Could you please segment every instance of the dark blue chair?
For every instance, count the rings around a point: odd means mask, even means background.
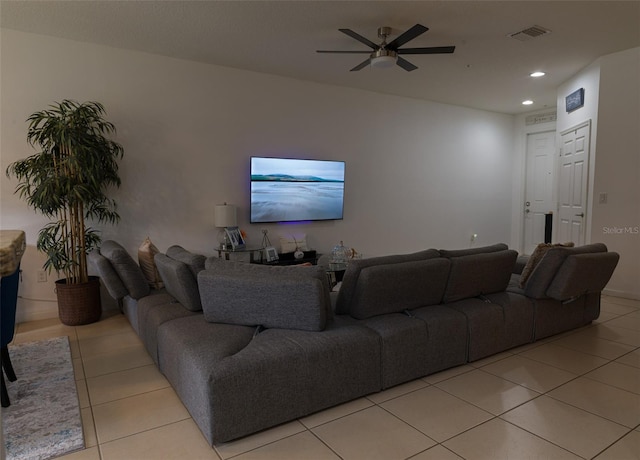
[[[9,381],[15,381],[17,378],[11,363],[8,350],[8,345],[14,338],[18,286],[19,282],[20,269],[19,265],[15,272],[11,275],[2,277],[0,281],[0,339],[1,351],[0,355],[2,371],[0,371],[1,383],[1,407],[8,407],[10,402],[4,379],[5,372]]]

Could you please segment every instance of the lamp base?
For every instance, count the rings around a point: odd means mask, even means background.
[[[218,238],[219,248],[222,250],[231,250],[232,248],[231,242],[225,228],[221,228],[218,234]]]

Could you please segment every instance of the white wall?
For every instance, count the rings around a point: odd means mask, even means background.
[[[118,227],[105,227],[103,237],[117,239],[133,253],[148,234],[162,252],[172,243],[212,256],[217,233],[213,226],[213,205],[226,201],[238,206],[239,224],[249,235],[249,244],[259,245],[262,237],[259,229],[268,227],[273,244],[280,233],[307,232],[309,245],[326,254],[341,240],[368,256],[413,251],[429,247],[448,248],[469,247],[472,232],[480,235],[474,245],[511,241],[514,127],[512,116],[295,80],[3,29],[1,33],[1,168],[34,152],[26,143],[27,116],[65,98],[102,101],[107,110],[107,118],[118,127],[117,139],[126,149],[121,165],[122,188],[113,192],[122,218]],[[344,160],[347,166],[345,220],[298,225],[249,225],[249,157],[253,155],[282,156]],[[2,228],[26,229],[29,248],[24,261],[25,273],[20,295],[34,299],[55,300],[52,283],[35,284],[35,271],[42,263],[33,246],[44,219],[29,209],[13,192],[16,182],[3,177],[1,190]]]
[[[618,252],[622,257],[606,290],[610,294],[640,299],[640,186],[640,91],[638,83],[640,79],[640,48],[629,50],[602,57],[586,68],[558,89],[558,115],[557,126],[558,134],[587,120],[591,120],[591,133],[587,217],[587,242],[601,242],[606,244],[610,250]],[[566,96],[581,87],[585,88],[585,106],[568,114],[564,109]],[[599,204],[600,193],[608,193],[608,204]],[[623,229],[622,234],[604,229]]]
[[[560,147],[562,133],[585,122],[591,122],[590,137],[590,153],[588,176],[588,201],[586,209],[586,242],[598,242],[597,237],[594,241],[592,234],[592,222],[593,190],[594,174],[597,154],[596,145],[598,130],[598,109],[600,77],[600,67],[597,63],[593,63],[571,79],[558,88],[557,99],[557,130],[556,145]],[[584,88],[584,106],[568,113],[566,109],[565,97],[580,88]],[[554,237],[558,227],[557,223],[554,219]],[[554,199],[557,203],[557,189],[554,189]],[[558,177],[557,172],[558,165],[556,161],[556,177]]]
[[[592,210],[592,240],[604,242],[611,250],[621,253],[621,259],[612,279],[606,288],[609,293],[640,299],[640,83],[640,48],[629,50],[602,57],[599,61],[600,67],[600,91],[598,115],[598,130],[593,188],[594,202]],[[600,193],[607,193],[607,204],[599,204]]]

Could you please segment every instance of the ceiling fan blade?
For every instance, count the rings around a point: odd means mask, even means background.
[[[355,39],[368,46],[374,50],[377,50],[381,47],[366,38],[355,32],[349,29],[337,29],[341,32]]]
[[[397,50],[397,54],[438,54],[453,53],[455,49],[455,46],[444,46],[440,47],[434,47],[412,48],[405,48]]]
[[[397,50],[401,46],[406,43],[420,35],[430,29],[420,24],[415,25],[396,38],[388,44],[387,43],[386,49]]]
[[[397,59],[396,64],[401,67],[405,70],[410,72],[411,71],[416,70],[418,67],[414,65],[398,55]]]
[[[351,69],[349,70],[352,71],[358,71],[367,66],[370,64],[370,59],[371,58],[367,59],[358,65]]]
[[[316,50],[317,53],[327,53],[348,54],[371,54],[371,51],[367,50],[358,51],[354,51],[334,50]]]

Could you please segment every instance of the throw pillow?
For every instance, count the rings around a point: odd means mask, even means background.
[[[159,252],[157,248],[152,242],[148,236],[138,249],[138,257],[139,265],[150,287],[157,289],[163,289],[163,283],[156,266],[154,259],[155,254]]]
[[[549,249],[555,247],[573,247],[575,243],[571,242],[565,243],[559,243],[555,244],[543,243],[538,244],[532,255],[529,258],[520,276],[520,289],[525,287],[527,281],[538,264],[542,259]]]

